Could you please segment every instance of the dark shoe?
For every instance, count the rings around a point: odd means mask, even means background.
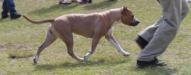
[[[60,2],[59,1],[59,5],[68,5],[72,3]]]
[[[111,1],[118,1],[116,0],[108,0]]]
[[[10,16],[8,15],[2,15],[1,18],[2,19],[8,18]]]
[[[11,15],[11,19],[17,19],[21,17],[21,14],[15,13]]]
[[[88,0],[88,3],[92,3],[92,0]]]
[[[147,41],[140,36],[138,36],[135,41],[136,41],[136,42],[141,49],[144,49],[148,43]]]
[[[156,58],[154,60],[150,61],[141,61],[137,60],[137,67],[140,68],[154,67],[161,66],[166,66],[166,64],[165,63],[160,61]]]
[[[2,19],[8,18],[10,16],[6,13],[8,12],[2,12],[1,15],[2,15],[1,18]]]
[[[92,0],[81,0],[83,1],[79,3],[82,4],[92,3]]]

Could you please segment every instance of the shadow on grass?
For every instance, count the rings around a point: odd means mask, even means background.
[[[85,9],[89,10],[93,10],[103,8],[109,7],[118,2],[116,1],[118,0],[114,1],[104,1],[97,3],[95,3],[85,6]]]
[[[65,5],[60,5],[57,4],[53,5],[47,8],[42,8],[29,12],[29,14],[44,14],[52,12],[57,10],[62,9],[65,11],[72,10],[72,8],[77,7],[75,6],[79,6],[79,4],[75,4]],[[100,8],[98,9],[103,8],[109,7],[113,4],[118,2],[116,1],[104,1],[97,3],[93,3],[85,6],[84,8],[88,10],[94,10]]]
[[[57,10],[62,9],[65,11],[66,11],[70,10],[78,5],[78,4],[62,5],[61,5],[55,4],[57,5],[53,5],[48,8],[43,8],[39,9],[29,12],[29,14],[43,14],[52,12]]]
[[[13,21],[9,18],[4,19],[0,18],[0,23],[5,22]]]
[[[173,75],[178,71],[176,69],[168,67],[169,66],[164,66],[166,67],[156,67],[143,69],[135,69],[138,71],[142,71],[146,74],[144,75]]]
[[[13,59],[20,59],[25,58],[29,58],[34,56],[34,54],[30,54],[32,55],[8,55],[8,58]]]
[[[16,59],[27,58],[34,56],[33,52],[34,53],[35,52],[31,51],[27,50],[29,51],[26,50],[19,50],[15,51],[13,50],[9,51],[7,50],[6,52],[8,56],[8,58],[12,59]],[[11,51],[12,51],[12,52],[11,53]]]
[[[126,63],[127,61],[126,60],[114,61],[107,61],[103,59],[101,59],[97,61],[89,61],[86,63],[81,62],[71,63],[67,62],[63,64],[53,65],[55,64],[48,64],[40,65],[36,65],[35,70],[35,71],[42,70],[51,70],[60,68],[67,69],[75,68],[80,67],[85,67],[89,66],[87,67],[98,66],[105,66],[103,65],[107,66],[111,66],[109,65],[113,66],[119,64]]]

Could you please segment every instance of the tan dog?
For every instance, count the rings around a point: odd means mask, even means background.
[[[22,16],[26,19],[32,23],[38,24],[45,23],[51,23],[46,36],[46,39],[43,44],[39,47],[36,55],[34,59],[34,63],[36,64],[39,58],[39,56],[43,49],[47,47],[54,42],[57,38],[58,37],[64,41],[67,47],[67,51],[70,56],[79,61],[87,61],[87,60],[94,52],[99,41],[103,36],[116,48],[118,52],[125,56],[128,56],[129,54],[128,52],[124,51],[124,50],[115,39],[112,34],[112,27],[114,22],[116,21],[120,21],[124,24],[132,26],[135,26],[139,24],[139,21],[137,21],[131,11],[129,10],[125,7],[122,8],[112,9],[111,10],[99,13],[83,14],[73,14],[65,15],[58,17],[54,19],[45,20],[39,21],[35,21],[31,20],[25,16]],[[73,36],[72,34],[73,32],[77,34],[81,35],[88,38],[92,38],[92,43],[90,51],[83,57],[85,58],[81,58],[75,55],[73,51]]]

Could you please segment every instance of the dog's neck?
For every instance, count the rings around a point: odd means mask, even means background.
[[[109,16],[112,22],[119,21],[121,18],[121,8],[116,8],[118,9],[112,9],[107,13],[111,15]]]
[[[108,25],[110,28],[112,26],[114,22],[119,21],[121,18],[121,9],[119,8],[115,9],[111,9],[111,10],[99,13],[101,16],[102,14],[102,18],[104,18],[103,21],[109,21],[104,23],[108,23],[105,25]]]
[[[111,25],[115,22],[120,20],[121,18],[121,8],[116,8],[118,9],[111,9],[111,10],[99,13],[101,15],[103,16],[101,17],[106,18],[103,20],[107,21],[111,21],[107,23],[111,23],[107,25]]]

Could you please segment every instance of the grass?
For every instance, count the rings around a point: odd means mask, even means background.
[[[64,43],[59,40],[55,42],[45,50],[41,53],[40,61],[38,65],[33,65],[32,61],[32,57],[36,52],[37,47],[43,42],[44,38],[46,32],[48,27],[46,24],[40,25],[35,25],[30,23],[22,18],[15,20],[6,19],[4,20],[0,20],[0,75],[191,75],[191,56],[191,44],[190,46],[191,38],[191,32],[190,21],[191,15],[189,14],[180,27],[179,32],[177,36],[171,44],[168,49],[160,58],[166,62],[167,62],[168,66],[164,67],[151,68],[143,69],[137,69],[135,65],[137,56],[140,50],[137,46],[134,41],[133,41],[137,34],[139,32],[157,20],[161,14],[159,5],[153,0],[120,0],[113,2],[108,2],[104,0],[94,0],[93,4],[83,5],[76,4],[72,4],[67,6],[60,6],[56,4],[58,0],[15,0],[17,9],[21,13],[27,15],[34,19],[42,19],[53,18],[64,14],[75,13],[86,13],[97,12],[110,9],[119,7],[126,6],[132,10],[137,18],[141,20],[141,24],[136,27],[132,27],[126,26],[120,23],[114,23],[116,24],[114,32],[114,35],[120,43],[122,47],[131,53],[131,57],[124,57],[117,53],[115,49],[104,39],[101,39],[100,43],[99,43],[95,54],[90,58],[89,62],[85,63],[78,62],[71,58],[66,52],[66,48]],[[74,36],[75,46],[75,51],[78,55],[83,56],[88,50],[90,48],[91,40],[77,35]],[[0,11],[2,10],[0,7]]]

